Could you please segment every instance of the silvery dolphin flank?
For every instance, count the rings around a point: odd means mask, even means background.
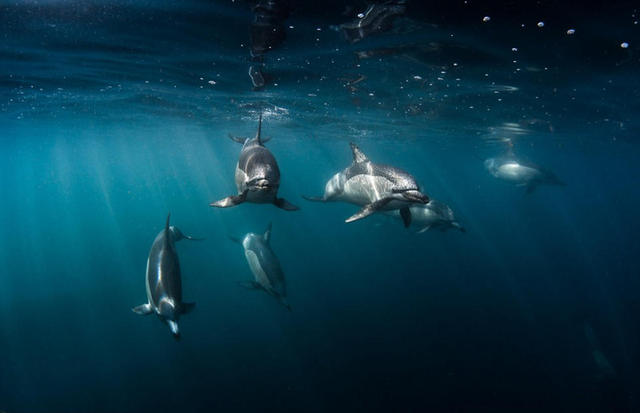
[[[264,234],[248,233],[241,241],[232,237],[232,240],[239,243],[243,246],[246,259],[249,266],[254,276],[254,280],[240,283],[246,288],[263,290],[275,298],[291,312],[291,307],[287,301],[286,281],[279,260],[271,248],[270,244],[271,230],[272,226],[270,222],[267,229]]]
[[[155,312],[161,320],[168,325],[175,338],[180,336],[178,321],[181,315],[191,311],[196,303],[187,303],[182,301],[182,281],[179,261],[175,243],[183,239],[196,240],[200,239],[184,235],[176,226],[170,226],[170,213],[166,220],[165,228],[156,236],[149,253],[146,271],[146,290],[148,302],[132,309],[136,314],[147,315]]]
[[[276,197],[280,184],[280,173],[278,165],[274,156],[263,144],[267,141],[261,138],[262,115],[260,115],[258,129],[255,137],[251,139],[238,137],[230,137],[235,141],[243,144],[235,172],[235,178],[238,194],[230,196],[210,204],[210,206],[224,208],[235,206],[244,202],[261,203],[271,203],[282,209],[289,211],[297,211],[298,207],[281,198]]]
[[[465,228],[457,221],[451,208],[443,202],[432,199],[426,204],[410,206],[410,210],[412,219],[411,225],[419,228],[418,233],[422,233],[432,228],[444,231],[448,229],[455,228],[462,232],[466,232]],[[400,217],[399,211],[393,211],[390,213],[394,216]]]
[[[341,201],[363,206],[359,212],[346,219],[347,223],[364,218],[378,211],[385,211],[398,210],[406,228],[411,224],[411,213],[409,207],[416,204],[426,204],[429,200],[428,196],[421,192],[418,184],[412,175],[398,168],[386,165],[373,163],[367,157],[354,143],[350,143],[353,156],[353,161],[351,165],[342,171],[336,174],[326,183],[324,195],[320,197],[314,197],[304,196],[307,200],[320,202]]]
[[[560,180],[553,172],[521,159],[516,156],[513,151],[513,145],[510,141],[508,147],[503,156],[486,159],[484,163],[485,168],[496,178],[512,183],[518,186],[522,186],[526,187],[526,193],[530,195],[540,184],[549,185],[565,186],[565,183]]]

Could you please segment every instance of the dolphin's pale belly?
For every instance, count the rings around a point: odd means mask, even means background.
[[[348,179],[344,184],[343,191],[335,199],[363,206],[387,197],[393,196],[392,189],[395,185],[390,180],[384,177],[371,175],[359,174]],[[385,210],[399,209],[407,205],[407,202],[393,200],[384,207]]]
[[[534,168],[522,165],[516,162],[508,162],[499,166],[496,170],[495,176],[501,179],[515,183],[526,184],[540,177],[540,172]]]
[[[245,255],[251,270],[254,275],[255,281],[268,291],[272,291],[274,289],[271,281],[265,270],[261,264],[259,259],[255,252],[251,250],[245,250]]]

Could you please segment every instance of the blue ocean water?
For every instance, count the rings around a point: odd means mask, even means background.
[[[287,40],[264,60],[271,84],[253,91],[248,74],[250,9],[244,2],[92,1],[0,2],[0,412],[279,411],[638,411],[640,407],[640,256],[638,112],[640,108],[638,11],[626,2],[577,11],[546,3],[524,10],[487,5],[413,6],[391,29],[350,45],[334,27],[349,20],[340,2],[317,5],[298,4],[286,22]],[[412,172],[429,196],[449,205],[467,232],[405,229],[400,220],[379,213],[351,224],[343,222],[359,208],[345,203],[310,203],[300,195],[321,195],[327,179],[352,162],[352,140],[374,162],[387,163]],[[145,265],[152,241],[163,228],[168,211],[181,231],[207,240],[178,242],[185,300],[196,302],[196,310],[180,318],[181,338],[178,342],[157,318],[136,316],[130,308],[145,302]],[[279,194],[302,208],[291,213],[269,205],[244,204],[231,209],[213,209],[207,204],[236,192],[233,175],[240,148],[227,134],[253,136],[262,113],[262,131],[283,172]],[[252,277],[241,247],[228,239],[263,230],[272,222],[271,245],[285,269],[291,313],[263,292],[245,290],[237,284]],[[502,154],[510,141],[515,153],[553,171],[567,186],[539,186],[533,193],[495,178],[484,168],[483,160]]]

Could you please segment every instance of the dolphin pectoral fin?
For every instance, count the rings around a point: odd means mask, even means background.
[[[418,231],[417,234],[421,234],[425,232],[430,229],[431,225],[428,225]]]
[[[185,235],[184,234],[184,238],[188,240],[197,241],[202,241],[206,239],[204,238],[196,237]]]
[[[211,207],[226,208],[235,206],[245,202],[247,196],[248,190],[246,190],[238,195],[229,196],[221,200],[214,202],[210,204]]]
[[[146,304],[140,305],[133,308],[132,311],[137,314],[142,315],[148,315],[150,314],[154,311],[149,303]]]
[[[404,227],[407,228],[410,226],[412,217],[410,212],[409,207],[404,207],[399,210],[402,219],[404,224]]]
[[[182,304],[182,314],[186,314],[192,311],[195,307],[195,302],[185,303],[187,302],[183,303]]]
[[[235,142],[242,144],[243,144],[246,142],[247,138],[236,136],[232,136],[234,135],[228,134],[229,138]]]
[[[348,223],[364,218],[380,210],[388,203],[393,199],[389,197],[390,198],[386,198],[380,199],[372,203],[366,205],[357,213],[346,219],[345,222]]]
[[[179,338],[180,332],[179,333],[179,328],[177,322],[173,320],[167,320],[167,323],[174,337]]]
[[[300,209],[296,206],[290,203],[286,200],[283,198],[276,198],[274,201],[274,205],[278,207],[287,211],[295,211]]]
[[[453,221],[451,224],[453,227],[459,230],[464,233],[466,233],[466,229],[459,223],[457,221]]]
[[[327,200],[322,196],[310,196],[302,195],[302,198],[308,201],[317,202],[327,202]]]
[[[229,235],[228,238],[232,241],[239,244],[242,244],[241,238],[240,240],[239,238]]]
[[[238,284],[243,287],[250,290],[258,290],[263,288],[257,282],[253,281],[242,281],[238,282]]]

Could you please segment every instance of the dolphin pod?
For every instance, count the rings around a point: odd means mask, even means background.
[[[397,167],[371,162],[355,143],[350,143],[353,160],[349,166],[331,177],[327,182],[322,196],[302,196],[307,200],[319,202],[340,201],[360,206],[360,210],[345,220],[347,223],[362,219],[379,211],[401,218],[405,227],[417,226],[419,234],[435,227],[443,231],[452,228],[465,232],[464,228],[457,221],[450,207],[444,203],[431,199],[423,192],[413,175]],[[145,315],[154,313],[167,325],[175,338],[180,339],[179,318],[194,309],[195,303],[183,301],[181,272],[176,245],[179,240],[202,240],[184,234],[178,227],[170,225],[169,213],[163,230],[158,233],[153,242],[148,256],[145,280],[147,302],[132,309],[136,314]],[[270,203],[286,211],[293,211],[299,208],[277,195],[280,183],[280,171],[274,156],[263,144],[268,140],[261,137],[262,119],[260,114],[257,134],[254,138],[230,137],[242,145],[235,172],[235,181],[238,193],[214,202],[210,206],[224,208],[235,206],[245,202],[260,204]],[[246,288],[265,291],[291,312],[291,307],[287,300],[287,291],[285,277],[279,260],[270,245],[271,222],[264,233],[248,233],[242,239],[230,238],[242,245],[247,263],[254,279],[239,283]],[[517,158],[514,154],[511,145],[503,156],[485,160],[484,165],[494,177],[527,187],[527,193],[532,193],[539,184],[564,185],[553,173]]]

